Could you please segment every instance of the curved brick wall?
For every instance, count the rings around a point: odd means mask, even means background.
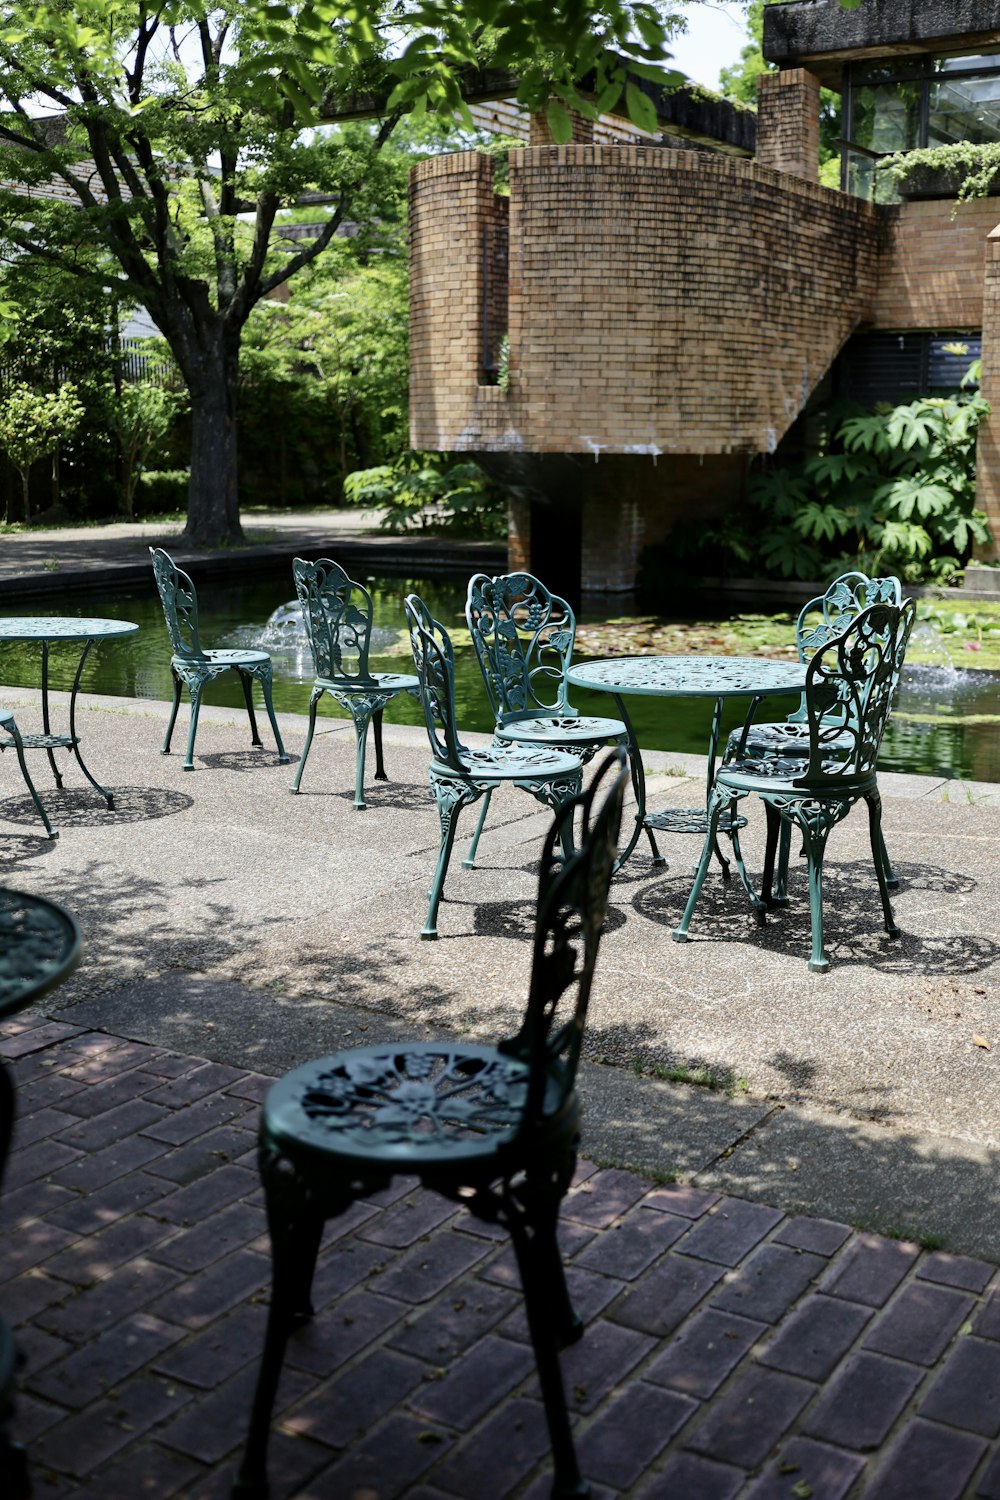
[[[511,154],[508,323],[512,386],[508,398],[481,380],[484,232],[509,210],[492,192],[492,162],[474,152],[427,160],[414,169],[411,182],[411,440],[415,448],[608,454],[713,454],[767,452],[776,445],[854,327],[871,317],[877,270],[877,215],[870,205],[747,161],[707,153],[638,146],[533,147]]]

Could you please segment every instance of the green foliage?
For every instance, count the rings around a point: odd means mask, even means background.
[[[818,581],[855,567],[870,574],[893,572],[910,582],[947,582],[967,561],[974,546],[990,541],[985,515],[975,507],[975,448],[978,423],[990,407],[976,391],[951,396],[929,397],[894,407],[882,406],[870,413],[833,405],[822,416],[819,450],[796,464],[777,463],[750,478],[743,509],[712,528],[681,527],[672,534],[668,548],[649,551],[642,580],[651,587],[665,565],[691,573],[734,573]]]
[[[532,113],[548,108],[557,139],[568,135],[572,109],[591,117],[624,101],[640,124],[648,124],[652,106],[634,77],[662,79],[677,18],[671,5],[644,0],[248,0],[176,0],[153,8],[138,0],[30,0],[0,10],[0,218],[6,238],[34,263],[54,263],[84,284],[141,304],[167,341],[191,396],[190,540],[210,544],[238,540],[235,425],[218,396],[234,389],[242,333],[255,306],[324,254],[345,221],[373,226],[386,215],[380,155],[403,116],[472,120],[462,95],[471,74],[488,67],[514,73],[518,101]],[[280,215],[306,197],[331,209],[318,237],[290,242],[274,232]],[[371,123],[330,128],[360,111]],[[585,77],[599,102],[579,93]]]
[[[241,458],[245,472],[254,471],[247,490],[252,499],[296,502],[339,500],[344,479],[352,469],[393,461],[407,446],[408,321],[406,261],[402,251],[369,257],[358,251],[356,240],[340,240],[303,277],[295,299],[287,304],[260,304],[246,327],[240,374]]]
[[[136,494],[137,507],[143,515],[182,512],[185,508],[189,475],[186,470],[144,470],[139,473]]]
[[[349,504],[387,509],[381,524],[395,534],[416,529],[429,529],[501,540],[506,536],[506,502],[503,495],[474,462],[453,460],[446,455],[406,452],[392,465],[382,465],[348,475],[344,487],[344,498]]]
[[[133,514],[136,489],[146,459],[151,451],[165,439],[178,413],[186,403],[181,395],[150,384],[130,384],[124,386],[109,405],[112,427],[119,440],[122,457],[122,479],[120,487],[120,502],[123,513],[130,518]]]
[[[984,197],[997,192],[997,179],[1000,172],[1000,142],[979,144],[968,141],[960,141],[941,146],[923,148],[891,154],[878,163],[878,174],[903,187],[912,176],[929,172],[946,174],[957,181],[957,202]]]
[[[21,474],[25,521],[31,515],[29,481],[31,467],[38,459],[54,454],[61,438],[73,432],[83,418],[84,410],[73,384],[66,382],[55,392],[38,391],[27,385],[12,385],[5,390],[0,401],[0,444]],[[4,522],[8,519],[5,509]]]

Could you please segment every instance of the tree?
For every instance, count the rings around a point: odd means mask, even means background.
[[[378,155],[404,113],[460,115],[465,93],[484,68],[518,74],[517,97],[528,110],[545,110],[555,137],[569,138],[569,109],[608,112],[622,99],[638,124],[648,124],[653,106],[627,73],[661,76],[676,18],[669,5],[640,0],[242,0],[240,4],[207,0],[18,0],[0,5],[0,220],[20,251],[144,306],[169,345],[189,393],[192,431],[187,539],[208,546],[239,539],[236,430],[237,379],[242,332],[254,307],[323,253],[348,215],[363,217],[378,185]],[[279,211],[310,193],[322,196],[330,210],[319,236],[287,246],[272,235]],[[352,112],[376,117],[364,132],[323,128],[323,121]]]
[[[183,403],[178,395],[153,384],[128,384],[122,386],[110,406],[112,427],[119,442],[122,461],[119,489],[119,501],[122,514],[131,519],[133,515],[135,494],[145,461],[151,450],[164,439]]]
[[[29,521],[31,514],[29,481],[31,467],[40,458],[54,454],[61,438],[72,433],[83,417],[84,409],[72,384],[67,382],[55,392],[38,391],[27,385],[15,385],[4,391],[0,404],[0,443],[21,475],[24,519]],[[4,524],[9,520],[5,510]]]

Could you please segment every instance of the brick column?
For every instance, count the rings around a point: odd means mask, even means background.
[[[982,362],[981,393],[992,406],[992,413],[984,418],[979,428],[976,457],[976,496],[978,508],[985,512],[993,537],[992,545],[977,550],[977,555],[984,560],[1000,559],[1000,225],[987,236],[982,323]]]
[[[819,179],[819,80],[804,68],[761,74],[758,79],[758,102],[756,160],[761,165],[814,182]]]

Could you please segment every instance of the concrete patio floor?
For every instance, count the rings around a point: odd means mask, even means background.
[[[1000,1302],[992,1303],[1000,1225],[996,1172],[1000,972],[994,821],[1000,788],[888,776],[882,779],[888,845],[901,880],[896,944],[882,930],[863,817],[855,814],[831,836],[826,887],[831,973],[811,976],[801,871],[790,910],[755,929],[739,889],[712,876],[684,947],[669,938],[688,891],[695,841],[666,836],[667,871],[654,871],[642,846],[614,886],[591,1012],[584,1077],[586,1161],[564,1213],[564,1244],[589,1334],[565,1359],[584,1461],[598,1496],[1000,1496]],[[513,1027],[524,999],[536,856],[547,816],[523,793],[497,799],[475,872],[453,865],[437,944],[418,941],[438,831],[426,784],[426,739],[387,724],[388,785],[371,784],[369,811],[352,810],[353,733],[342,720],[315,746],[299,798],[272,750],[254,751],[235,711],[204,711],[193,776],[157,753],[167,706],[87,697],[78,711],[85,756],[117,793],[110,813],[71,768],[61,794],[31,762],[60,839],[46,842],[9,757],[0,773],[0,839],[5,883],[61,900],[82,922],[86,958],[74,978],[6,1028],[23,1117],[2,1218],[0,1306],[25,1328],[29,1365],[21,1416],[43,1495],[224,1495],[259,1342],[268,1263],[251,1150],[261,1078],[343,1045],[450,1030],[495,1037]],[[292,1359],[276,1456],[277,1494],[441,1498],[546,1494],[538,1405],[505,1247],[404,1183],[400,1197],[367,1205],[325,1252],[323,1312]],[[651,802],[691,803],[703,795],[699,759],[650,754]],[[9,688],[3,701],[29,723],[38,695]],[[304,719],[281,717],[292,756],[304,741]],[[745,841],[751,866],[760,866],[759,807]],[[665,1080],[670,1072],[713,1077],[716,1089]],[[934,1252],[884,1233],[945,1241]]]

